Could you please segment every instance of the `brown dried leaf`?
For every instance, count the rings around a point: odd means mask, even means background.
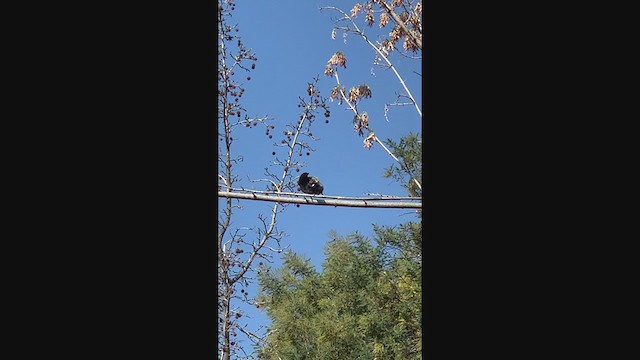
[[[340,51],[336,51],[338,52],[334,53],[328,62],[331,65],[340,66],[344,66],[342,67],[346,68],[346,58],[342,52]]]
[[[380,28],[384,28],[388,22],[389,20],[388,14],[386,13],[381,13],[380,16]]]
[[[372,9],[371,11],[370,9],[367,13],[365,20],[367,24],[367,25],[371,27],[374,24],[375,20]]]
[[[375,135],[372,131],[364,140],[364,147],[368,149],[371,149],[375,140]]]
[[[397,42],[403,35],[403,31],[400,27],[396,25],[389,34],[393,43]]]
[[[404,49],[415,53],[416,52],[420,49],[419,48],[415,42],[411,38],[407,37],[404,39],[403,46]]]
[[[352,87],[349,92],[349,97],[348,95],[349,102],[353,102],[357,100],[359,96],[359,92],[358,88],[354,87]]]
[[[356,17],[358,12],[361,11],[362,7],[362,4],[358,3],[357,2],[351,10],[351,13],[352,17]]]
[[[329,64],[328,64],[325,69],[324,74],[327,76],[332,76],[334,72],[334,71],[333,67]]]
[[[330,98],[332,99],[336,99],[340,97],[340,93],[341,89],[340,86],[337,85],[331,89]]]
[[[361,124],[361,125],[363,128],[367,128],[368,126],[368,115],[366,112],[362,114],[360,118]]]
[[[358,88],[359,97],[364,98],[370,98],[372,97],[372,93],[370,88],[365,84],[361,85]]]

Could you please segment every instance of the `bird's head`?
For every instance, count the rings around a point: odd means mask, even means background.
[[[298,180],[298,184],[300,188],[305,188],[309,181],[308,174],[307,172],[306,172],[301,174]]]

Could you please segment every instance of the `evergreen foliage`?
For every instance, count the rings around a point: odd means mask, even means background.
[[[282,268],[262,271],[259,280],[261,291],[259,298],[272,320],[266,344],[260,351],[261,359],[420,359],[422,347],[421,280],[421,250],[415,245],[421,230],[418,224],[409,223],[399,229],[374,227],[375,242],[357,233],[346,236],[334,236],[325,249],[326,259],[321,273],[317,272],[308,261],[293,253],[286,254]]]

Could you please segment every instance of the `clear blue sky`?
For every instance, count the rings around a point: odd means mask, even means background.
[[[264,169],[273,159],[274,143],[286,124],[294,122],[299,116],[298,97],[306,94],[307,83],[318,75],[321,94],[327,98],[336,80],[323,74],[327,62],[333,53],[339,50],[347,57],[347,69],[340,68],[340,80],[347,88],[364,83],[372,88],[372,98],[363,100],[358,109],[368,112],[371,126],[381,140],[391,138],[397,141],[410,131],[422,134],[422,121],[413,107],[393,107],[389,114],[389,123],[384,119],[384,103],[395,101],[396,93],[403,93],[401,86],[393,73],[373,66],[374,52],[362,39],[350,33],[345,39],[339,31],[334,41],[331,37],[332,19],[338,13],[318,10],[322,6],[337,6],[348,12],[356,1],[261,0],[257,1],[237,1],[236,10],[229,24],[238,24],[245,46],[254,50],[258,59],[250,81],[245,81],[246,91],[241,101],[250,116],[269,116],[275,119],[274,139],[268,139],[263,128],[241,128],[234,135],[233,150],[245,158],[235,169],[242,179],[235,185],[264,191],[265,183],[250,183],[248,179],[264,178]],[[344,104],[339,106],[336,101],[331,103],[330,123],[325,125],[322,111],[313,126],[313,135],[321,140],[311,144],[316,151],[304,158],[306,165],[300,172],[307,172],[323,181],[325,195],[352,196],[363,196],[368,192],[402,196],[407,196],[405,190],[391,179],[382,178],[383,171],[395,161],[376,144],[370,150],[363,147],[363,140],[353,129],[353,113]],[[324,257],[324,248],[332,229],[343,235],[356,231],[368,236],[372,235],[372,224],[395,225],[417,219],[410,209],[377,209],[312,206],[291,206],[279,217],[278,228],[288,233],[282,244],[311,261],[320,272]],[[421,77],[413,72],[421,73],[421,61],[394,56],[395,64],[418,102],[422,100]],[[260,211],[267,216],[274,203],[257,201],[241,201],[242,211],[236,211],[233,222],[238,227],[259,225],[256,216]],[[253,308],[247,310],[242,323],[251,322],[252,328],[269,322],[265,314]],[[356,22],[374,41],[379,33],[388,34],[390,26],[380,30],[377,23],[370,29],[364,23],[364,15],[360,14]],[[251,285],[249,292],[254,296],[257,287]],[[276,265],[281,263],[276,256]]]

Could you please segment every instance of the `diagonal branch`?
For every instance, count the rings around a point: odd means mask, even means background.
[[[390,5],[387,4],[385,0],[379,0],[378,2],[383,9],[391,16],[395,23],[399,25],[402,29],[420,49],[422,51],[422,40],[421,36],[418,36],[415,32],[411,30],[407,27],[405,22],[403,22],[399,15],[392,9]]]
[[[337,68],[333,70],[333,75],[335,75],[336,80],[340,94],[345,102],[348,104],[351,109],[357,117],[359,114],[354,104],[353,106],[342,89],[342,86],[340,82]],[[367,124],[366,128],[372,133],[366,138],[368,139],[372,137],[395,161],[399,163],[402,168],[405,168],[403,163],[380,141],[371,128]],[[422,190],[421,184],[415,177],[411,175],[411,172],[408,172],[412,179],[418,187]]]
[[[324,7],[320,9],[329,9],[337,11],[343,14],[345,20],[349,20],[354,28],[344,27],[338,27],[339,29],[352,32],[358,35],[364,39],[378,54],[386,62],[388,67],[393,71],[396,76],[409,97],[413,103],[420,117],[422,118],[422,112],[415,99],[411,93],[402,77],[400,75],[395,67],[388,58],[381,50],[381,49],[368,39],[368,38],[360,29],[350,16],[340,9],[335,7]]]
[[[377,143],[393,158],[403,167],[412,178],[412,179],[416,185],[421,191],[422,189],[420,182],[411,174],[411,173],[397,157],[380,141],[378,137],[374,134],[374,138]]]

